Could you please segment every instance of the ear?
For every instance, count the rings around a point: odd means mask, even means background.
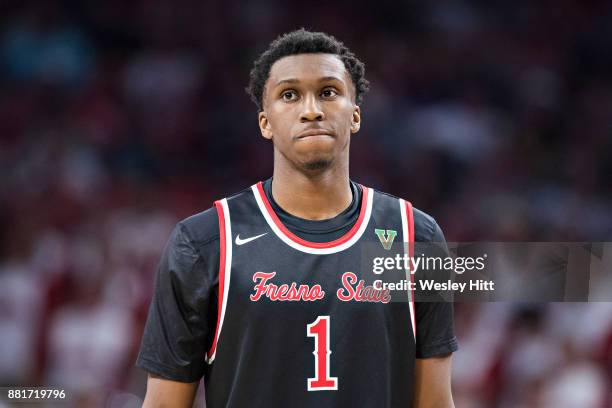
[[[261,133],[263,137],[269,140],[271,140],[273,135],[272,132],[270,124],[264,110],[258,113],[258,120]]]
[[[361,122],[360,107],[356,105],[352,115],[351,121],[351,125],[350,130],[352,134],[359,132]]]

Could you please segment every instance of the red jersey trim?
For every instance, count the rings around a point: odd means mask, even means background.
[[[351,229],[344,235],[330,242],[318,243],[305,240],[297,236],[287,229],[274,211],[264,191],[262,182],[261,181],[256,184],[256,186],[267,213],[281,232],[283,234],[292,241],[303,246],[310,248],[322,249],[323,248],[334,248],[350,240],[358,231],[364,220],[368,201],[368,197],[370,193],[369,189],[357,184],[362,193],[360,212],[357,220]]]
[[[412,204],[408,201],[404,200],[405,206],[406,219],[408,230],[408,254],[411,260],[410,265],[409,273],[410,277],[410,281],[414,288],[414,276],[413,272],[414,268],[414,263],[412,262],[414,255],[414,227],[413,208]],[[416,341],[416,313],[414,299],[414,290],[411,290],[410,306],[412,310],[412,314],[411,318],[415,339]]]
[[[218,293],[218,313],[214,339],[211,347],[207,354],[207,360],[210,360],[215,353],[217,345],[223,312],[223,296],[225,287],[225,274],[227,245],[226,236],[226,230],[225,225],[226,223],[224,210],[221,202],[216,200],[214,204],[217,211],[219,221],[220,241],[220,259]]]

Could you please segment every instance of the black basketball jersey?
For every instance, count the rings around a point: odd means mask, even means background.
[[[215,202],[219,231],[218,272],[208,310],[216,312],[216,319],[206,316],[216,324],[208,326],[208,350],[202,355],[207,407],[407,407],[412,405],[415,358],[424,357],[423,351],[417,352],[418,339],[436,333],[422,348],[430,347],[431,355],[451,352],[457,349],[452,328],[452,308],[431,304],[430,310],[415,310],[414,295],[409,290],[392,293],[375,287],[373,282],[380,277],[373,273],[371,257],[380,255],[393,256],[389,244],[395,240],[407,244],[392,247],[409,252],[415,239],[414,214],[411,203],[360,185],[361,201],[358,219],[344,235],[330,242],[310,242],[297,236],[283,225],[264,192],[261,182],[250,188],[228,198]],[[418,336],[419,324],[428,315],[437,322],[427,322],[427,335]],[[140,367],[151,367],[146,361],[155,359],[141,349]],[[431,330],[437,324],[443,326],[441,330]],[[159,372],[158,365],[153,365],[152,371]],[[406,279],[413,276],[406,270]]]

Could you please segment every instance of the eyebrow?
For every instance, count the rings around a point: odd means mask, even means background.
[[[287,78],[289,79],[284,79],[277,82],[275,86],[277,87],[278,86],[284,84],[295,84],[300,82],[300,80],[296,78]],[[343,83],[344,81],[343,82],[340,78],[333,76],[328,76],[324,77],[318,78],[319,82],[336,81]]]

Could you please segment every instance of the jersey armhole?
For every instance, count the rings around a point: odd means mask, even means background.
[[[410,320],[411,322],[413,335],[416,343],[416,322],[414,298],[414,265],[413,261],[414,251],[414,213],[412,204],[408,201],[399,198],[400,209],[402,224],[402,233],[404,254],[407,254],[410,260],[409,264],[409,268],[406,272],[412,287],[408,292],[408,298],[410,313]]]
[[[232,248],[232,242],[230,218],[229,211],[226,198],[214,202],[219,221],[220,245],[219,271],[218,286],[218,306],[217,321],[215,330],[215,334],[211,348],[206,354],[205,359],[208,364],[212,364],[215,358],[219,339],[223,324],[226,307],[230,279]]]

